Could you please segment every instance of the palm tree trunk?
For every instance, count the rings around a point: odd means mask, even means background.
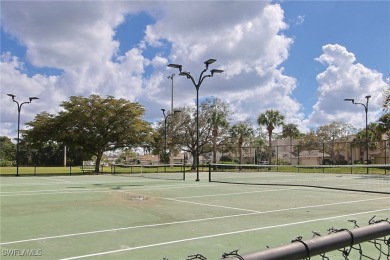
[[[216,146],[217,146],[216,144],[217,140],[217,136],[213,134],[213,163],[216,164]]]
[[[272,133],[269,133],[269,159],[268,163],[271,164],[272,156],[272,139],[271,141],[272,137]]]

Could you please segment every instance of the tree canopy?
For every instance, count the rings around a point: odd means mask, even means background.
[[[73,146],[82,147],[84,151],[91,155],[96,156],[95,172],[99,172],[100,161],[105,151],[114,150],[119,148],[139,146],[144,142],[148,142],[152,129],[148,122],[144,121],[142,117],[144,114],[144,107],[138,103],[112,97],[102,98],[97,95],[92,95],[88,97],[76,96],[71,96],[69,101],[65,101],[61,103],[62,111],[57,115],[53,115],[46,112],[37,115],[33,121],[26,124],[31,128],[24,132],[25,139],[37,144],[52,141],[61,142],[68,146]]]

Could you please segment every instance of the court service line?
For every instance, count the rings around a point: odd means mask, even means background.
[[[383,199],[389,199],[389,197],[379,197],[381,198],[376,198],[361,200],[350,201],[344,202],[340,202],[330,203],[318,205],[305,206],[290,208],[285,209],[281,209],[266,211],[258,211],[246,209],[230,207],[218,205],[202,203],[188,201],[175,199],[168,198],[164,198],[171,201],[181,202],[182,203],[194,204],[198,205],[211,207],[222,208],[232,209],[251,212],[257,212],[257,214],[271,213],[278,212],[294,210],[300,209],[304,209],[320,207],[330,206],[347,204],[354,203],[364,202]]]
[[[273,210],[258,212],[243,213],[216,217],[203,218],[197,219],[170,222],[155,224],[150,224],[135,226],[126,227],[109,229],[90,231],[84,232],[59,235],[43,237],[27,239],[14,241],[4,242],[0,243],[0,245],[5,245],[21,243],[34,241],[54,239],[59,238],[63,238],[77,236],[94,234],[127,230],[141,228],[145,228],[165,226],[171,225],[191,223],[206,221],[210,221],[238,217],[242,217],[246,216],[263,214],[279,212],[284,211],[288,211],[300,209],[329,206],[341,204],[356,203],[384,199],[388,199],[386,196],[381,198],[376,198],[365,200],[359,200],[340,203],[333,203],[313,206],[306,206]]]
[[[60,182],[72,183],[72,181],[65,180],[59,179],[52,177],[40,177],[38,178],[52,180]]]
[[[101,192],[114,191],[118,191],[107,187],[108,188],[90,189],[68,190],[59,191],[57,190],[43,190],[43,191],[57,191],[55,192],[50,192],[34,191],[28,191],[8,192],[0,192],[0,197],[24,196],[37,195],[54,195],[68,193],[74,193]],[[191,185],[165,185],[153,187],[146,188],[134,187],[130,190],[120,190],[120,191],[125,192],[141,191],[158,190],[172,189],[189,188],[195,187],[196,188],[212,186],[219,186],[216,184],[204,185],[200,186],[200,185],[193,184]],[[121,184],[123,185],[121,186],[127,186],[125,185]],[[122,185],[117,185],[120,186]]]
[[[193,196],[179,197],[171,198],[174,199],[179,199],[196,198],[210,197],[221,196],[239,195],[245,194],[260,193],[278,191],[290,190],[299,189],[297,188],[281,188],[279,189],[261,190],[260,192],[259,190],[253,191],[244,192],[230,193],[213,194],[209,195],[199,195]]]
[[[113,191],[115,190],[105,189],[98,189],[94,190],[73,190],[58,192],[44,192],[30,193],[26,193],[8,194],[1,194],[0,197],[14,197],[23,196],[42,195],[50,195],[69,194],[85,193],[102,192],[108,192]]]
[[[303,224],[321,221],[353,216],[360,215],[369,214],[384,211],[390,210],[390,208],[384,208],[386,209],[381,209],[370,211],[361,212],[330,217],[324,218],[320,218],[303,221],[286,223],[284,224],[274,225],[263,227],[254,228],[222,233],[189,238],[164,242],[152,244],[126,248],[115,250],[101,252],[83,255],[76,256],[65,258],[59,260],[69,260],[85,258],[90,257],[99,256],[111,254],[148,248],[167,245],[185,242],[198,240],[218,237],[256,231],[277,228],[290,226]]]
[[[237,210],[241,211],[257,213],[258,214],[263,212],[260,211],[253,210],[240,208],[225,206],[212,204],[208,204],[204,203],[193,202],[181,200],[169,198],[166,198],[166,199],[171,201],[180,202],[188,204],[193,204],[197,205],[206,206],[217,208],[221,208]]]

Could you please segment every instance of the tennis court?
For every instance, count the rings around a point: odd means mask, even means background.
[[[312,187],[307,175],[288,173],[256,173],[256,178],[267,180],[259,185],[235,184],[209,181],[208,171],[200,173],[200,181],[196,183],[196,173],[187,172],[184,180],[166,180],[119,174],[64,176],[1,177],[1,247],[3,259],[14,259],[28,255],[43,259],[81,259],[85,258],[122,259],[221,259],[223,254],[238,250],[239,255],[289,243],[300,235],[304,239],[311,239],[314,232],[326,235],[330,228],[340,228],[353,229],[356,222],[360,227],[367,226],[371,219],[380,220],[390,218],[390,175],[323,175],[316,173],[315,180],[333,185],[342,182],[380,188],[381,193]],[[378,259],[378,249],[371,243],[364,246],[364,255]],[[238,172],[218,172],[215,176],[221,175],[236,182]],[[294,180],[296,184],[301,182],[307,185],[283,185],[281,178]],[[338,251],[325,254],[330,259],[344,259]],[[320,256],[310,259],[324,259]]]

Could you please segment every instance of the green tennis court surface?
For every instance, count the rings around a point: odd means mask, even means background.
[[[201,182],[195,182],[196,177],[194,173],[186,173],[186,181],[151,179],[139,177],[131,178],[124,175],[54,176],[8,177],[1,177],[1,247],[2,259],[17,259],[29,253],[40,259],[81,259],[85,258],[118,259],[186,259],[190,256],[200,254],[209,259],[220,259],[222,254],[237,250],[242,254],[290,243],[296,237],[301,236],[305,239],[310,239],[314,231],[326,236],[330,228],[344,228],[351,229],[355,226],[350,220],[356,221],[360,226],[367,226],[369,220],[373,217],[378,220],[390,218],[390,195],[386,193],[389,183],[389,177],[382,174],[380,188],[384,193],[375,193],[327,189],[304,186],[291,186],[275,185],[281,179],[280,174],[275,174],[271,185],[249,185],[208,182],[208,173],[201,172],[200,176]],[[374,245],[367,244],[364,248],[365,254],[377,259],[378,251]],[[354,175],[359,178],[358,185],[377,185],[372,178]],[[340,252],[333,252],[325,255],[331,259],[343,259]],[[287,177],[299,182],[300,177],[307,183],[307,176],[296,175]],[[258,178],[272,178],[271,172]],[[238,173],[223,173],[233,178]],[[311,259],[323,259],[319,256]]]

